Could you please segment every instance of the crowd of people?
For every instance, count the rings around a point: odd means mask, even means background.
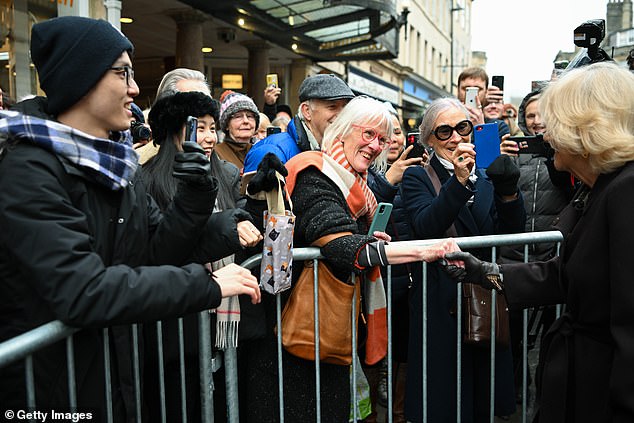
[[[104,20],[61,16],[32,26],[31,53],[45,96],[27,99],[0,113],[0,273],[0,342],[55,319],[83,329],[74,336],[78,404],[105,419],[104,343],[110,346],[114,364],[110,376],[114,421],[134,421],[135,395],[131,323],[142,323],[141,375],[142,411],[148,422],[161,420],[160,402],[165,398],[167,422],[182,420],[181,389],[187,393],[187,421],[200,421],[200,388],[197,311],[212,310],[215,349],[237,348],[240,419],[247,422],[275,422],[280,420],[275,296],[261,293],[256,274],[235,264],[262,252],[264,193],[276,188],[280,175],[295,213],[294,247],[309,247],[328,237],[320,252],[336,278],[354,285],[353,274],[361,283],[358,353],[372,408],[359,418],[368,423],[378,422],[377,407],[387,403],[387,356],[386,287],[392,283],[393,422],[482,422],[515,414],[521,388],[522,309],[539,307],[544,316],[540,363],[535,378],[537,422],[633,421],[634,417],[634,315],[634,297],[628,267],[630,191],[634,185],[634,75],[613,63],[595,63],[565,71],[545,87],[527,94],[518,109],[503,102],[504,93],[481,68],[467,68],[458,76],[456,96],[432,100],[421,117],[417,145],[407,145],[399,114],[392,104],[354,93],[340,77],[325,73],[306,77],[298,88],[298,112],[279,102],[280,88],[270,84],[263,93],[263,110],[245,93],[226,91],[215,100],[201,71],[179,68],[164,75],[150,110],[140,114],[133,102],[140,91],[134,79],[132,42]],[[352,402],[349,365],[321,363],[321,384],[315,385],[315,362],[282,351],[284,419],[291,422],[316,421],[318,385],[321,418],[325,422],[349,422]],[[489,347],[461,345],[461,383],[457,385],[457,282],[479,285],[504,296],[510,308],[511,346],[497,346],[493,365]],[[63,345],[57,344],[33,355],[37,407],[66,408],[68,394]],[[531,245],[526,264],[523,247],[504,247],[495,263],[485,250],[461,251],[451,238],[542,231],[557,228],[565,237],[560,253],[554,244]],[[23,363],[0,368],[0,404],[9,408],[27,407]],[[496,124],[500,153],[486,168],[477,166],[473,132],[485,123]],[[393,211],[385,230],[368,232],[380,203],[392,203]],[[517,134],[543,140],[545,154],[527,155]],[[446,239],[426,248],[396,241]],[[468,88],[479,88],[474,106],[465,103]],[[162,365],[167,384],[161,393],[156,369]],[[227,417],[220,400],[214,410],[219,422]],[[564,303],[566,311],[557,319],[551,306]],[[305,265],[297,261],[292,268],[295,281]],[[495,391],[490,393],[491,364],[495,367]],[[280,294],[283,308],[294,287]],[[156,344],[161,336],[164,353],[158,358]],[[132,121],[150,130],[130,131]],[[179,351],[179,326],[184,334],[183,351]],[[187,131],[191,116],[197,124]]]

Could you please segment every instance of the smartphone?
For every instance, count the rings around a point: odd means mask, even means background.
[[[480,90],[476,87],[466,87],[465,106],[469,106],[473,108],[477,108],[477,100],[478,90]]]
[[[375,213],[371,224],[368,233],[371,237],[375,231],[385,232],[391,213],[393,205],[389,203],[382,203],[384,202],[378,204],[377,209]]]
[[[278,126],[268,126],[266,130],[267,137],[268,136],[278,133],[281,133],[281,128]]]
[[[541,134],[532,136],[514,137],[509,137],[508,140],[516,142],[519,148],[518,154],[527,154],[542,155],[546,154],[546,145],[543,140],[543,135]]]
[[[498,75],[494,75],[496,76],[492,76],[492,85],[498,87],[502,92],[504,89],[504,76]]]
[[[267,74],[266,77],[266,82],[267,86],[271,86],[272,85],[276,87],[278,87],[279,86],[278,81],[278,75],[274,73],[272,74]]]
[[[197,143],[197,133],[198,119],[192,116],[188,116],[186,122],[185,138],[184,140],[185,142],[189,141]]]
[[[408,154],[407,158],[414,158],[418,157],[422,158],[426,150],[424,146],[418,142],[419,136],[419,132],[411,132],[407,134],[405,148],[408,148],[409,146],[413,146],[412,150]]]
[[[481,124],[474,127],[473,137],[474,141],[476,156],[476,168],[487,168],[500,154],[500,140],[498,132],[498,127],[496,123],[490,123],[486,124]]]

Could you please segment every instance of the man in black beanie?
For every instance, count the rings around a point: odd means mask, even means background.
[[[78,411],[91,412],[95,421],[104,421],[109,413],[116,422],[135,421],[136,412],[132,335],[129,324],[169,318],[218,307],[222,297],[245,294],[258,303],[260,294],[256,279],[246,270],[234,264],[210,273],[202,264],[228,255],[217,248],[228,243],[214,236],[217,225],[230,225],[249,217],[242,211],[212,214],[218,186],[202,149],[196,143],[185,143],[176,158],[173,173],[180,182],[172,204],[163,215],[148,195],[138,171],[137,155],[132,148],[129,131],[132,99],[139,93],[131,64],[132,43],[119,31],[104,21],[78,17],[61,17],[33,25],[31,54],[49,102],[41,116],[57,117],[51,120],[0,110],[0,291],[0,342],[54,320],[84,329],[73,336],[76,390]],[[64,342],[37,352],[33,357],[37,410],[69,410]],[[27,409],[24,366],[21,361],[0,369],[0,403],[7,409]],[[108,346],[111,371],[106,385],[104,344]]]

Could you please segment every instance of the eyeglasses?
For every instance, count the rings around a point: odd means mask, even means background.
[[[125,77],[126,84],[129,88],[130,84],[130,79],[134,80],[134,71],[130,66],[124,65],[126,66],[122,66],[112,67],[108,69],[115,71],[118,74],[123,74]]]
[[[457,123],[456,126],[445,125],[441,125],[436,128],[433,133],[438,140],[443,141],[450,139],[453,134],[454,130],[461,136],[466,136],[471,134],[473,130],[473,123],[469,120],[464,120]]]
[[[231,116],[231,119],[239,119],[241,120],[246,118],[247,120],[251,120],[255,121],[256,117],[254,113],[250,112],[237,112]]]
[[[352,124],[353,127],[360,129],[362,133],[361,138],[364,143],[369,144],[376,140],[377,140],[380,147],[384,148],[390,141],[386,136],[378,132],[373,128],[369,127],[365,127],[361,125]]]

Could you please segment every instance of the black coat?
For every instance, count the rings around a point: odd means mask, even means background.
[[[522,198],[509,202],[503,202],[494,193],[493,185],[483,171],[477,171],[478,178],[472,189],[464,186],[444,169],[434,155],[430,165],[434,167],[442,185],[438,196],[429,177],[423,167],[411,167],[405,171],[399,194],[410,229],[409,239],[428,239],[443,238],[451,225],[455,225],[458,236],[470,236],[520,232],[524,229],[525,216]],[[427,280],[428,304],[427,325],[428,329],[427,368],[428,405],[427,416],[430,422],[456,421],[456,340],[457,324],[455,316],[456,298],[456,284],[439,266],[429,263]],[[422,285],[421,265],[415,265],[413,275],[414,283],[410,292],[410,334],[406,399],[406,417],[413,422],[422,422]],[[488,421],[488,398],[490,353],[487,349],[462,345],[462,422]],[[512,366],[510,350],[498,348],[496,352],[496,415],[508,415],[513,413],[515,405]],[[402,221],[398,228],[408,227]],[[473,203],[469,206],[468,201],[473,195]]]
[[[95,183],[78,168],[63,159],[25,142],[16,145],[6,152],[0,163],[0,331],[0,340],[5,340],[55,319],[73,326],[88,328],[74,336],[78,403],[81,407],[93,407],[99,415],[105,413],[103,354],[104,339],[102,327],[108,326],[113,366],[112,375],[115,421],[123,421],[133,415],[132,353],[129,327],[116,326],[171,317],[216,307],[221,301],[220,287],[210,279],[202,265],[185,263],[209,261],[209,257],[223,257],[232,242],[212,236],[213,227],[237,216],[216,214],[210,219],[216,189],[201,191],[182,186],[170,208],[162,215],[137,174],[123,190],[111,191]],[[59,409],[68,407],[64,343],[35,354],[36,401],[40,409],[48,406]],[[3,405],[24,405],[25,400],[21,364],[2,369],[0,401]]]
[[[566,305],[564,317],[554,323],[542,345],[538,386],[541,405],[539,416],[539,423],[634,422],[634,280],[630,266],[634,226],[631,221],[634,208],[634,162],[612,173],[598,176],[584,207],[570,205],[563,211],[558,226],[565,236],[560,257],[541,263],[503,265],[505,294],[509,304],[524,307],[562,303]]]

